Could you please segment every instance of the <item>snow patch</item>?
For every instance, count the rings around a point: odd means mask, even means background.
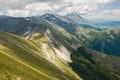
[[[30,18],[25,18],[25,20],[30,20]]]
[[[55,18],[51,18],[54,20],[55,20]]]

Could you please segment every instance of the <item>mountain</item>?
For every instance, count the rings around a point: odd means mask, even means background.
[[[94,28],[94,26],[90,27],[87,27],[86,24],[77,25],[77,23],[74,23],[74,24],[67,20],[67,18],[62,16],[49,14],[46,14],[42,16],[27,17],[23,18],[17,18],[9,17],[2,19],[4,18],[0,18],[1,19],[0,22],[0,29],[11,33],[14,34],[28,38],[32,35],[39,25],[40,26],[53,24],[51,25],[55,25],[61,28],[62,28],[71,35],[75,37],[78,42],[79,42],[81,46],[82,45],[89,47],[98,51],[101,52],[113,55],[120,55],[119,52],[120,52],[119,45],[120,47],[119,40],[119,34],[120,36],[119,31],[120,33],[119,29],[110,29],[112,30],[106,29],[107,30],[103,29]],[[74,16],[79,15],[77,14],[70,14]],[[119,44],[115,45],[113,44],[116,44],[116,42]],[[114,32],[118,32],[118,34],[117,34]],[[90,24],[89,26],[91,26]],[[115,37],[115,41],[114,39]],[[111,47],[112,45],[112,49]]]
[[[75,34],[76,30],[75,28],[76,26],[77,25],[67,22],[65,18],[61,16],[56,16],[52,14],[46,14],[42,16],[39,17],[42,19],[43,21],[43,19],[53,23],[63,28],[67,31],[72,34]]]
[[[64,16],[67,20],[69,23],[76,24],[78,26],[80,26],[84,28],[89,28],[100,29],[95,27],[97,26],[88,22],[88,21],[81,17],[79,13],[68,13],[68,14]]]
[[[120,45],[119,41],[120,37],[119,39],[120,35],[120,29],[113,29],[111,30],[106,30],[101,33],[98,37],[94,38],[92,42],[89,44],[93,44],[91,47],[96,50],[97,50],[101,52],[113,55],[117,55],[120,56],[119,51],[120,53],[120,48],[118,46]]]
[[[47,20],[47,21],[57,25],[63,28],[68,32],[73,35],[77,37],[75,38],[78,38],[79,42],[83,45],[91,48],[101,52],[113,55],[120,55],[119,52],[120,52],[119,45],[120,47],[119,40],[120,40],[119,37],[120,34],[115,34],[114,34],[116,31],[117,30],[118,33],[120,32],[118,28],[118,31],[117,29],[111,29],[112,30],[107,29],[107,30],[96,28],[88,23],[82,18],[80,18],[82,17],[78,15],[80,14],[73,13],[69,13],[68,15],[64,17],[52,15],[50,13],[49,15],[47,14],[42,16],[42,19]],[[115,40],[111,39],[111,35],[114,39],[117,39]],[[118,43],[117,45],[113,45],[117,42]],[[111,47],[112,45],[112,49]]]
[[[87,21],[90,22],[93,24],[98,25],[95,27],[104,28],[108,28],[106,29],[111,28],[120,28],[120,21],[110,21],[112,20],[108,21],[110,20],[105,21],[107,20],[101,21],[103,20],[99,20],[95,21]]]
[[[90,48],[94,49],[102,53],[106,53],[107,54],[120,56],[120,50],[119,46],[120,46],[119,42],[120,38],[119,39],[120,35],[120,31],[119,27],[118,29],[114,29],[100,30],[102,31],[91,29],[81,29],[83,28],[79,29],[79,30],[76,36],[83,44],[81,45],[88,46]]]
[[[11,78],[15,78],[16,79],[18,77],[22,79],[33,80],[33,79],[37,80],[41,79],[52,80],[56,79],[61,80],[82,80],[80,79],[87,80],[119,80],[120,78],[120,61],[119,63],[120,58],[118,57],[105,54],[98,52],[86,47],[92,47],[92,42],[94,39],[96,43],[95,37],[96,38],[100,38],[100,35],[103,36],[100,40],[104,39],[104,36],[100,34],[102,34],[109,30],[100,30],[92,28],[86,28],[79,26],[75,24],[69,25],[67,24],[72,24],[68,22],[65,20],[67,19],[62,17],[57,15],[57,16],[49,14],[46,14],[42,16],[27,17],[23,18],[14,18],[12,17],[1,20],[1,22],[7,21],[7,23],[0,26],[0,29],[7,32],[0,32],[0,45],[1,43],[0,51],[2,56],[1,57],[0,64],[3,64],[0,68],[2,79],[7,75]],[[5,66],[7,65],[11,66],[10,68]],[[75,28],[75,32],[71,31]],[[8,25],[9,29],[5,27]],[[16,71],[12,72],[14,68]],[[32,77],[28,77],[29,74]],[[5,59],[10,59],[8,60],[3,60]],[[11,64],[12,61],[16,61],[12,63]],[[120,34],[115,34],[118,35]],[[3,73],[6,72],[5,74]]]
[[[0,32],[0,74],[0,79],[3,80],[14,80],[12,79],[19,80],[25,80],[23,79],[30,80],[34,80],[32,79],[39,80],[53,80],[57,79],[62,80],[81,80],[81,78],[77,76],[77,74],[72,71],[68,65],[64,62],[63,61],[59,56],[60,55],[62,55],[67,58],[66,56],[67,54],[65,55],[60,52],[63,50],[59,50],[54,47],[53,47],[41,42],[43,41],[44,43],[44,39],[46,38],[41,38],[39,44],[37,42],[37,44],[31,40],[27,40],[23,38],[7,33],[3,32]],[[63,45],[61,48],[65,49],[64,48]],[[43,48],[40,48],[41,47]]]
[[[120,21],[109,21],[109,22],[97,23],[95,24],[99,26],[103,26],[105,28],[119,28],[120,26]]]
[[[8,18],[10,16],[0,15],[0,18],[5,19],[3,18]]]
[[[70,63],[70,65],[75,72],[79,74],[77,75],[81,75],[81,77],[85,80],[113,80],[111,79],[119,80],[120,76],[119,77],[120,73],[119,65],[120,63],[120,57],[105,55],[107,54],[103,54],[91,49],[84,47],[80,47],[76,50],[78,51],[73,51],[73,54],[71,54],[71,58],[73,61],[74,62]],[[115,71],[118,74],[114,74]]]
[[[76,24],[80,25],[78,24],[83,24],[88,22],[84,20],[80,15],[81,14],[75,13],[68,13],[68,14],[64,16],[66,19],[67,17],[67,20],[71,23]]]

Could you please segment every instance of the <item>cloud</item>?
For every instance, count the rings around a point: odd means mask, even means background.
[[[90,19],[95,19],[108,20],[120,20],[120,10],[118,9],[114,9],[116,10],[106,10],[95,13],[88,13],[87,15],[83,15],[87,18]]]
[[[0,14],[3,14],[13,16],[25,16],[40,15],[46,13],[57,13],[63,15],[67,13],[74,12],[78,12],[82,14],[86,14],[97,9],[101,6],[106,5],[104,4],[108,4],[110,3],[120,1],[118,0],[9,0],[11,1],[5,0],[0,0],[0,12],[1,12]]]
[[[31,11],[29,10],[7,10],[6,13],[11,16],[22,16],[20,17],[24,16],[22,17],[30,15]],[[34,14],[33,11],[32,13]]]

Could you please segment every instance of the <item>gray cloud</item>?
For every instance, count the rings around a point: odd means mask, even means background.
[[[5,8],[6,7],[8,7],[14,9],[15,7],[15,9],[19,8],[23,8],[25,5],[36,2],[53,2],[53,3],[57,2],[61,2],[62,0],[61,1],[53,0],[0,0],[0,4],[1,2],[0,7],[1,10]]]
[[[120,20],[120,10],[118,9],[114,9],[116,10],[104,10],[100,12],[94,13],[88,13],[87,15],[83,15],[88,19],[94,19],[92,20],[96,19],[107,20]]]
[[[90,12],[91,11],[93,11],[98,8],[102,5],[108,4],[114,2],[120,1],[120,0],[9,0],[11,1],[5,0],[0,0],[0,12],[1,16],[3,14],[13,16],[27,16],[38,15],[46,13],[53,13],[51,12],[62,14],[62,15],[70,12],[78,12],[82,14],[86,14]]]

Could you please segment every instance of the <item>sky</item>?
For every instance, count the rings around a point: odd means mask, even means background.
[[[0,0],[0,15],[4,15],[17,17],[21,17],[32,16],[45,14],[50,13],[55,13],[61,15],[67,15],[65,14],[70,13],[77,12],[78,13],[83,17],[87,19],[101,19],[116,20],[120,20],[120,0]]]

